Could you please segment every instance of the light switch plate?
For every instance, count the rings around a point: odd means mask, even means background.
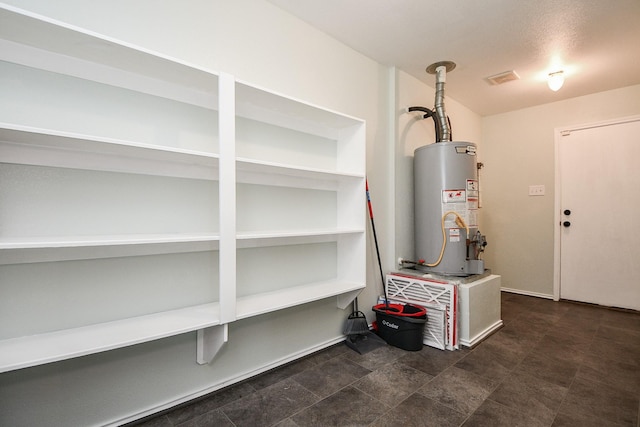
[[[545,185],[530,185],[529,188],[529,196],[544,196],[545,194]]]

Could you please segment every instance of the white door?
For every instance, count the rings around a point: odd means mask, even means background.
[[[555,207],[560,210],[559,232],[560,236],[560,270],[559,275],[560,297],[565,299],[640,310],[640,118],[635,120],[562,132],[558,138],[560,185],[560,206]]]

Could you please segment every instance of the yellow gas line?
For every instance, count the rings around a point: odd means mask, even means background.
[[[442,245],[439,257],[434,263],[427,264],[423,263],[422,265],[429,267],[434,267],[438,265],[442,260],[446,247],[447,241],[445,227],[445,220],[448,215],[453,214],[457,217],[455,221],[458,226],[464,229],[465,227],[467,239],[469,235],[469,228],[464,220],[457,212],[453,211],[448,211],[442,216],[441,223],[442,236],[443,238]]]

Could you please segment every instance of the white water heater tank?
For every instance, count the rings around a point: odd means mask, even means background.
[[[414,155],[415,248],[418,264],[416,268],[422,271],[444,275],[465,276],[484,273],[484,262],[478,258],[486,243],[478,230],[479,189],[476,153],[476,145],[468,142],[446,141],[430,144],[416,149]]]

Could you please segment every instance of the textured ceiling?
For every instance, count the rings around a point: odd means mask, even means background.
[[[481,115],[489,115],[640,83],[640,0],[540,0],[536,1],[514,0],[444,0],[268,0],[273,4],[291,13],[338,40],[380,63],[398,68],[434,87],[435,77],[424,72],[425,68],[435,62],[449,59],[458,65],[447,77],[446,94]],[[564,86],[556,93],[546,87],[546,74],[563,68],[566,78]],[[521,79],[496,86],[488,84],[485,78],[514,69]]]

